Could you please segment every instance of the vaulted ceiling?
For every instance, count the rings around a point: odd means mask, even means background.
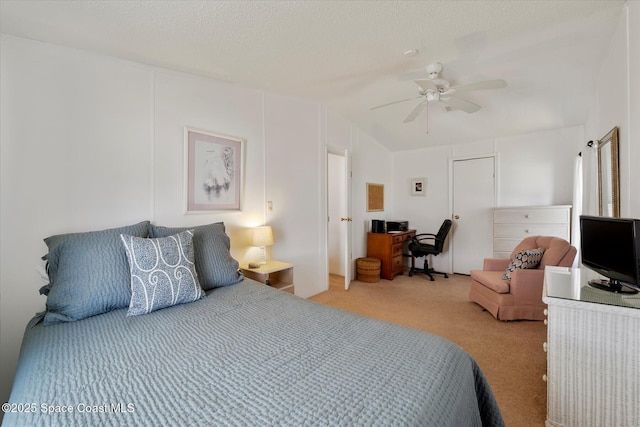
[[[350,120],[393,151],[482,140],[497,137],[584,124],[604,56],[625,4],[622,0],[588,1],[551,0],[461,1],[54,1],[0,1],[0,29],[3,33],[54,43],[205,76],[240,85],[319,101]],[[407,75],[417,77],[430,62],[443,63],[442,77],[454,85],[504,78],[507,88],[460,93],[461,97],[483,107],[475,113],[445,110],[432,103],[410,124],[402,121],[422,99],[406,101],[371,111],[371,107],[417,96],[419,88]],[[403,54],[411,49],[419,52],[413,56]]]

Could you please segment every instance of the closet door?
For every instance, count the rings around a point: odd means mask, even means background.
[[[452,259],[453,273],[468,274],[473,269],[481,269],[484,257],[491,257],[493,252],[493,218],[492,211],[495,206],[495,160],[493,156],[453,160],[452,165],[452,209],[453,219],[452,248],[453,252]]]

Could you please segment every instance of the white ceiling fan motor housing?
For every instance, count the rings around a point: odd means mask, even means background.
[[[426,70],[429,78],[433,80],[437,78],[439,74],[442,70],[443,65],[438,62],[434,62],[436,63],[429,64],[426,66]]]

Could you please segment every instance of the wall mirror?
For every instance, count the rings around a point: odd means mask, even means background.
[[[619,187],[618,142],[618,127],[615,127],[601,139],[598,144],[598,173],[599,215],[607,217],[620,217]]]

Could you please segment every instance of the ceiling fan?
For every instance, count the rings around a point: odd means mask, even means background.
[[[450,111],[459,110],[471,113],[478,111],[481,106],[458,96],[461,93],[479,90],[503,88],[507,86],[506,82],[502,79],[482,81],[454,86],[451,85],[449,81],[444,79],[439,76],[443,66],[438,62],[426,66],[427,75],[427,79],[418,79],[413,81],[420,87],[419,96],[395,101],[371,108],[373,110],[395,104],[413,100],[422,100],[418,104],[403,121],[405,123],[415,120],[420,113],[427,107],[429,103],[438,103],[444,111]]]

